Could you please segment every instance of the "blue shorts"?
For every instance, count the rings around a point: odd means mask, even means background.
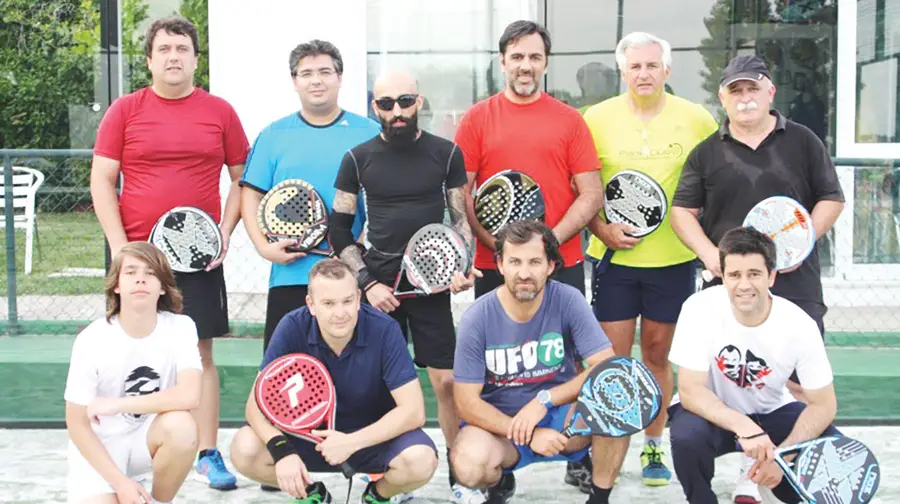
[[[386,472],[390,462],[406,449],[415,445],[426,445],[437,452],[434,442],[422,429],[416,429],[404,433],[393,439],[358,451],[349,457],[348,462],[357,473],[364,473],[377,474]],[[288,439],[296,450],[309,472],[323,473],[340,472],[340,467],[329,465],[315,448],[315,444],[304,439],[287,435]]]
[[[519,453],[519,458],[516,464],[512,467],[503,469],[503,473],[511,473],[516,470],[521,469],[533,463],[558,461],[579,462],[588,454],[590,448],[585,448],[569,454],[563,453],[550,457],[546,457],[535,452],[528,446],[514,445]],[[545,416],[535,427],[540,427],[551,428],[560,432],[564,431],[566,417],[568,412],[572,405],[564,405],[551,408]]]
[[[661,323],[676,323],[682,305],[695,291],[696,270],[694,261],[664,267],[640,268],[609,264],[603,272],[599,273],[598,263],[594,263],[592,278],[592,304],[595,317],[600,322],[608,322],[633,319],[639,316]]]

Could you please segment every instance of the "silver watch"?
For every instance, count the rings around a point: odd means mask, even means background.
[[[549,390],[542,390],[537,394],[536,398],[539,403],[545,407],[549,409],[553,406],[551,398],[551,394]]]

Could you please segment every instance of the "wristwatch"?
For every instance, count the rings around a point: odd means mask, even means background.
[[[539,403],[548,409],[552,407],[553,405],[551,398],[551,394],[549,390],[542,390],[537,394],[536,398]]]

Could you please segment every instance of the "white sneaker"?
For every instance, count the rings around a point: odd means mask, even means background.
[[[450,502],[454,504],[483,504],[486,502],[486,498],[483,492],[478,489],[471,489],[463,486],[457,483],[451,487],[451,493]]]
[[[734,504],[762,504],[762,498],[757,484],[750,480],[749,475],[749,471],[755,462],[755,460],[742,454],[741,456],[742,460],[740,473],[735,490],[732,496]]]

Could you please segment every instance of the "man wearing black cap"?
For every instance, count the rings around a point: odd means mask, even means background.
[[[810,129],[784,117],[771,107],[776,89],[765,64],[759,57],[744,55],[733,58],[724,71],[720,82],[719,97],[728,117],[717,132],[696,146],[686,160],[673,201],[670,218],[673,228],[681,240],[696,253],[706,267],[716,278],[703,286],[722,284],[717,243],[729,229],[741,226],[746,215],[755,204],[771,196],[782,195],[798,201],[810,212],[817,239],[827,233],[844,207],[844,197],[834,166],[823,143]],[[818,252],[816,248],[798,267],[778,274],[771,292],[795,303],[815,320],[821,333],[825,333],[823,319],[826,309],[823,299]],[[743,469],[734,502],[752,503],[761,501],[756,486],[747,480]],[[703,211],[703,224],[698,218]],[[799,394],[799,386],[791,389]],[[795,374],[791,381],[798,382]]]

